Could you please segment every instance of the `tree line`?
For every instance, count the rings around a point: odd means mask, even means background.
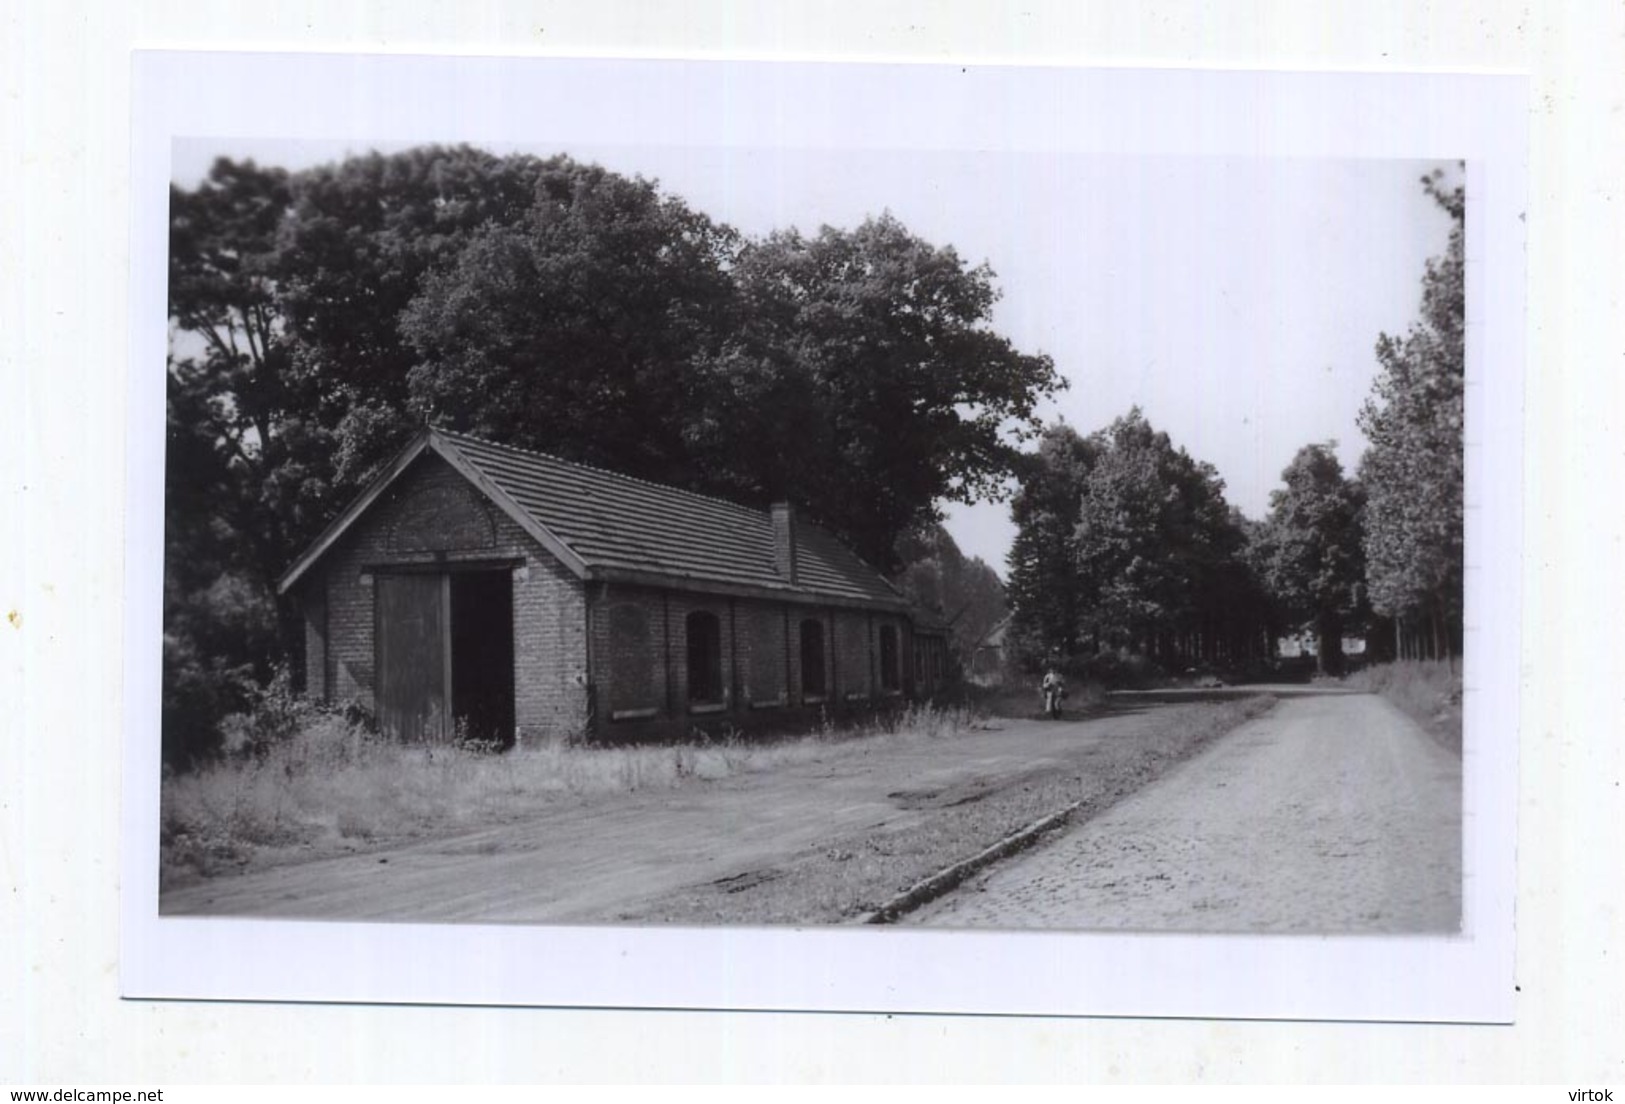
[[[299,171],[221,158],[197,186],[170,188],[164,679],[164,744],[169,761],[182,763],[213,748],[220,717],[245,707],[279,662],[295,661],[302,643],[296,611],[275,597],[274,582],[290,561],[420,426],[430,423],[750,504],[788,498],[879,569],[932,596],[962,635],[978,631],[1002,597],[991,568],[961,556],[938,525],[940,503],[995,495],[1021,462],[1021,444],[1039,431],[1035,408],[1066,385],[1047,356],[1022,352],[990,327],[996,275],[881,214],[854,228],[748,236],[695,210],[657,184],[564,157],[497,156],[474,148],[429,146],[389,155],[371,154]]]
[[[1358,420],[1369,444],[1353,477],[1344,472],[1332,442],[1307,444],[1288,463],[1265,518],[1254,522],[1226,503],[1221,479],[1211,466],[1193,459],[1135,410],[1087,437],[1063,423],[1048,427],[1022,465],[1011,513],[1018,530],[1007,563],[1014,655],[1025,668],[1056,662],[1096,671],[1104,659],[1137,656],[1166,670],[1201,665],[1245,667],[1273,658],[1279,637],[1306,631],[1314,637],[1319,668],[1338,670],[1345,635],[1365,635],[1369,654],[1379,658],[1448,658],[1461,653],[1463,615],[1465,190],[1440,170],[1423,179],[1423,187],[1452,220],[1446,252],[1425,265],[1419,318],[1404,336],[1378,335],[1378,373]]]

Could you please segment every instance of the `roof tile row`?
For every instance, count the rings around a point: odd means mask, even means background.
[[[553,535],[590,568],[613,569],[892,604],[901,603],[901,594],[871,567],[832,536],[802,518],[796,522],[797,579],[793,588],[775,567],[773,522],[770,512],[446,430],[432,430],[431,434],[494,484],[539,525]]]

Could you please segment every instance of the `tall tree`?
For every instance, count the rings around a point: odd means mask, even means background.
[[[1381,369],[1359,419],[1370,445],[1361,462],[1360,477],[1367,490],[1365,545],[1372,607],[1405,627],[1408,640],[1421,641],[1434,656],[1459,652],[1463,609],[1464,548],[1465,198],[1464,188],[1440,171],[1423,179],[1424,187],[1453,221],[1446,253],[1429,261],[1423,276],[1420,318],[1403,337],[1380,335],[1376,351]]]
[[[1206,603],[1214,598],[1219,566],[1232,558],[1240,544],[1216,469],[1174,446],[1167,434],[1153,428],[1137,408],[1097,435],[1101,455],[1086,481],[1077,533],[1077,554],[1085,574],[1096,581],[1098,599],[1086,617],[1091,632],[1103,642],[1140,650],[1160,660],[1189,660],[1210,652],[1217,637]]]
[[[1096,597],[1096,581],[1086,574],[1078,556],[1077,537],[1087,479],[1100,454],[1100,442],[1083,437],[1063,422],[1045,429],[1035,451],[1023,461],[1018,490],[1011,504],[1011,517],[1017,529],[1007,561],[1007,592],[1013,618],[1010,634],[1012,649],[1032,662],[1051,656],[1072,656],[1082,651],[1085,614]]]
[[[1258,587],[1242,555],[1246,542],[1242,517],[1224,500],[1223,483],[1211,465],[1194,460],[1135,410],[1098,433],[1082,439],[1065,424],[1050,428],[1029,460],[1011,512],[1018,529],[1010,557],[1009,586],[1017,648],[1030,659],[1111,649],[1143,654],[1163,663],[1234,662],[1259,652],[1263,619]]]
[[[167,761],[185,764],[211,748],[217,718],[244,707],[255,681],[268,676],[280,628],[270,589],[286,548],[284,519],[269,504],[265,490],[280,448],[291,358],[278,304],[277,233],[291,197],[289,176],[283,170],[221,160],[195,190],[170,189],[169,304],[173,351],[167,365],[168,382],[165,487],[163,746]]]
[[[1021,353],[989,324],[998,293],[991,268],[967,265],[953,249],[924,242],[887,214],[847,232],[826,227],[810,239],[795,231],[773,234],[743,250],[736,272],[743,307],[739,332],[713,364],[723,400],[700,434],[732,482],[747,494],[793,497],[879,568],[896,568],[896,538],[919,524],[940,519],[937,503],[1000,495],[1018,460],[1017,441],[1037,433],[1036,404],[1066,386],[1047,356]]]
[[[410,374],[421,358],[402,326],[402,316],[418,297],[429,274],[453,263],[479,234],[521,223],[541,200],[547,182],[600,170],[564,158],[500,157],[469,147],[424,146],[388,155],[373,153],[310,169],[293,176],[294,200],[279,234],[280,301],[295,354],[301,413],[331,445],[332,499],[347,499],[423,420],[411,405]]]
[[[735,320],[733,287],[729,272],[738,236],[642,180],[631,180],[592,166],[550,162],[537,184],[535,202],[510,224],[489,223],[470,239],[451,263],[429,274],[398,322],[418,359],[407,377],[410,409],[424,419],[655,479],[708,489],[688,438],[689,428],[703,417],[708,397],[704,367]]]
[[[1339,673],[1342,665],[1342,637],[1351,620],[1359,614],[1364,598],[1365,563],[1362,547],[1362,492],[1359,485],[1346,479],[1332,443],[1304,445],[1281,475],[1285,487],[1272,493],[1270,515],[1257,535],[1257,557],[1264,573],[1264,581],[1281,610],[1296,623],[1313,623],[1317,639],[1317,666],[1322,672]]]
[[[254,490],[268,475],[268,459],[279,447],[291,358],[278,301],[277,234],[291,195],[285,171],[220,160],[196,190],[170,189],[169,316],[177,341],[169,365],[171,463],[166,467],[171,503],[199,508],[202,516],[241,535],[250,561],[266,583],[274,576],[281,548],[279,520]],[[170,533],[179,553],[187,540],[211,540],[216,527],[196,525]],[[210,487],[208,496],[194,493],[197,486]]]

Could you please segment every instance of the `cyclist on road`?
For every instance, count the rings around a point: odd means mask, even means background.
[[[1066,695],[1064,680],[1059,672],[1052,665],[1044,675],[1041,685],[1045,716],[1057,720],[1061,715],[1061,704]]]

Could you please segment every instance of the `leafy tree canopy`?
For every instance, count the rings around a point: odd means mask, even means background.
[[[1135,409],[1094,435],[1083,439],[1065,425],[1050,428],[1029,463],[1011,513],[1019,529],[1010,558],[1010,592],[1019,647],[1031,657],[1116,649],[1137,652],[1171,662],[1213,661],[1222,653],[1234,659],[1258,644],[1257,623],[1264,613],[1241,552],[1247,543],[1240,516],[1224,500],[1223,483],[1211,465],[1193,459]]]
[[[897,535],[938,518],[938,500],[971,501],[1000,494],[1019,457],[1017,442],[1037,432],[1036,405],[1066,386],[1047,356],[1021,353],[989,326],[997,293],[990,268],[967,266],[950,247],[933,247],[887,214],[849,231],[826,228],[810,239],[794,231],[775,234],[743,248],[734,274],[740,293],[738,328],[706,370],[722,383],[714,415],[697,424],[696,440],[711,469],[749,495],[795,498],[879,567],[894,569]]]
[[[1285,487],[1272,493],[1272,510],[1266,522],[1256,533],[1256,561],[1261,567],[1265,586],[1288,618],[1298,623],[1313,621],[1319,639],[1318,656],[1323,666],[1335,667],[1341,652],[1341,639],[1346,625],[1360,613],[1365,593],[1365,563],[1362,545],[1363,491],[1359,485],[1346,479],[1332,443],[1304,445],[1281,475]]]
[[[629,180],[595,167],[566,163],[549,167],[537,184],[535,201],[510,223],[488,222],[473,233],[447,265],[428,273],[399,319],[399,329],[417,356],[406,377],[409,412],[416,418],[642,476],[709,489],[686,439],[686,429],[704,414],[710,397],[696,369],[718,346],[733,321],[735,293],[729,269],[738,236],[642,180]]]
[[[1086,483],[1103,447],[1097,439],[1082,437],[1063,421],[1044,430],[1033,453],[1022,464],[1019,489],[1011,504],[1011,516],[1017,530],[1008,558],[1008,596],[1014,616],[1010,635],[1014,649],[1031,659],[1041,659],[1053,654],[1073,656],[1081,650],[1086,612],[1098,596],[1095,581],[1079,561],[1077,538]]]

